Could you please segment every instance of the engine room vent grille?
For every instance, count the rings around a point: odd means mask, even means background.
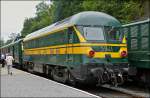
[[[141,48],[144,49],[148,49],[148,38],[142,38],[141,43]]]
[[[137,39],[131,39],[131,49],[134,50],[139,48],[136,46],[138,46],[137,41]]]
[[[149,27],[148,26],[150,25],[146,24],[142,24],[144,25],[141,25],[141,36],[148,36],[149,32],[148,31]]]
[[[135,26],[131,27],[131,37],[137,37],[138,31],[138,26]]]

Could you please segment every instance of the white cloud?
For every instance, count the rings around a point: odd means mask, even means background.
[[[20,33],[21,29],[22,31],[24,19],[27,17],[34,17],[35,15],[36,10],[35,6],[42,1],[1,1],[1,36],[5,41],[8,40],[8,37],[10,33]]]

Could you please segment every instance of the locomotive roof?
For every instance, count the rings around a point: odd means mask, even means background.
[[[119,21],[113,17],[107,14],[101,12],[91,11],[83,11],[85,12],[81,12],[72,16],[61,21],[59,21],[51,25],[39,30],[27,35],[24,39],[24,41],[30,40],[41,36],[43,35],[43,36],[58,29],[73,25],[89,25],[96,26],[94,25],[98,26],[97,25],[103,26],[107,26],[120,27],[121,25]]]
[[[113,17],[109,15],[102,12],[90,11],[84,11],[86,12],[82,12],[77,14],[71,17],[73,18],[70,20],[73,24],[82,25],[95,25],[110,26],[119,27],[121,25],[119,21]]]

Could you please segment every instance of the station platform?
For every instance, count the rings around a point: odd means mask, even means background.
[[[67,98],[72,97],[96,98],[101,98],[97,96],[81,90],[59,83],[56,82],[45,78],[34,75],[20,70],[13,68],[13,74],[12,76],[7,74],[7,69],[5,68],[0,68],[1,72],[0,78],[1,80],[1,97],[69,97]]]

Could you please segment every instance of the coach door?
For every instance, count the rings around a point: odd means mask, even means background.
[[[70,67],[74,66],[73,65],[73,39],[74,41],[73,35],[74,31],[73,33],[73,28],[71,27],[66,31],[68,31],[67,34],[67,43],[68,41],[67,48],[67,56],[66,54],[67,58],[66,56],[67,65]]]

